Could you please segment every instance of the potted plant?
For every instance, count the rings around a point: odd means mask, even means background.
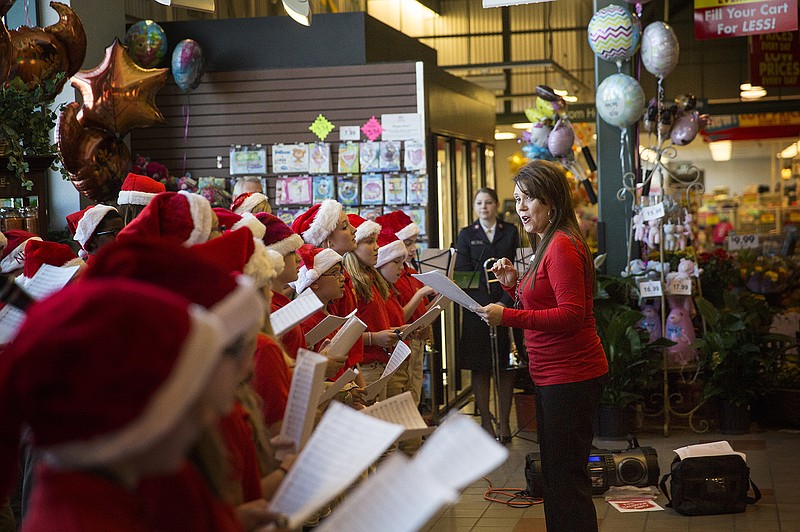
[[[774,382],[761,401],[757,403],[758,409],[757,418],[760,422],[773,427],[795,429],[800,428],[800,358],[795,350],[791,355],[787,354],[779,363],[775,376]]]
[[[17,77],[13,79],[5,86],[0,88],[0,154],[8,157],[7,168],[19,178],[23,187],[30,189],[34,184],[26,177],[29,167],[26,157],[36,155],[53,155],[57,153],[57,145],[51,142],[50,131],[55,127],[58,111],[48,108],[52,100],[48,95],[55,93],[56,86],[65,75],[61,72],[53,79],[44,81],[32,89],[28,89],[23,81]]]

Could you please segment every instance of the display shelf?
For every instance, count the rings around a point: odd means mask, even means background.
[[[30,156],[25,159],[30,167],[26,177],[34,183],[30,190],[25,189],[12,170],[8,170],[9,157],[0,155],[0,200],[11,199],[22,199],[22,206],[30,206],[33,198],[37,199],[38,215],[38,225],[36,233],[43,238],[47,235],[48,223],[48,212],[49,200],[47,178],[47,171],[53,162],[54,156],[49,155],[45,156]]]

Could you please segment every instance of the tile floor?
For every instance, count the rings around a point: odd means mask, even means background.
[[[744,513],[715,516],[685,517],[669,509],[655,512],[621,513],[604,501],[602,496],[595,498],[600,532],[636,532],[668,530],[675,532],[693,531],[716,532],[800,532],[800,431],[759,431],[744,435],[696,434],[686,429],[674,428],[669,437],[663,437],[656,429],[639,433],[639,444],[656,448],[662,475],[667,471],[674,456],[673,449],[686,445],[726,439],[735,449],[746,453],[752,479],[761,489],[763,499]],[[483,479],[467,488],[456,503],[438,513],[422,530],[433,532],[487,532],[491,531],[542,532],[546,530],[542,505],[525,508],[516,508],[483,499],[488,483]],[[494,488],[525,488],[524,467],[526,453],[538,451],[534,433],[520,432],[508,446],[510,456],[506,463],[488,476]],[[596,439],[594,445],[600,448],[615,449],[626,448],[626,442]],[[663,507],[667,500],[661,494],[656,501]],[[471,412],[473,406],[469,405],[464,410]],[[516,424],[512,417],[512,428]]]

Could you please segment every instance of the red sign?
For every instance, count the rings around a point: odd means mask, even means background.
[[[750,75],[749,79],[751,84],[767,87],[793,87],[800,86],[800,32],[784,32],[750,37],[749,57]]]
[[[695,39],[700,40],[719,38],[736,37],[773,33],[793,31],[798,29],[798,11],[797,0],[695,0],[694,4],[695,8],[694,15]]]

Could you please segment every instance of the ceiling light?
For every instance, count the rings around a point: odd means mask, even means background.
[[[527,123],[516,123],[512,124],[513,129],[529,130],[532,126],[533,124],[529,122],[525,122]]]
[[[740,84],[740,91],[746,91],[751,89],[752,87],[753,86],[749,83],[742,83],[744,84]]]
[[[792,159],[798,155],[798,144],[800,144],[800,140],[790,145],[778,154],[778,157],[784,159]]]
[[[562,97],[568,95],[568,91],[567,90],[555,89],[553,92],[557,95],[562,96]]]
[[[762,87],[754,86],[747,90],[741,90],[740,95],[741,99],[749,100],[758,99],[764,97],[768,92]]]
[[[721,162],[730,160],[732,152],[732,141],[728,140],[721,141],[709,142],[708,146],[711,153],[712,160]]]
[[[789,179],[792,177],[792,173],[791,168],[785,168],[781,169],[781,178],[784,179]]]
[[[512,132],[504,132],[496,131],[494,135],[495,140],[512,140],[517,138],[517,137],[516,133]]]
[[[288,15],[294,20],[300,24],[306,26],[310,26],[312,16],[309,0],[282,0],[283,5]]]
[[[564,95],[563,97],[564,101],[571,103],[577,102],[578,100],[577,96],[571,95]]]

